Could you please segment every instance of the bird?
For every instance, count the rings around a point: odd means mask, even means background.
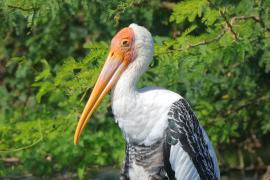
[[[79,119],[74,136],[74,144],[78,143],[79,138],[89,119],[105,95],[111,90],[112,111],[116,122],[121,130],[126,143],[125,148],[125,156],[123,166],[120,175],[120,179],[143,180],[166,179],[189,180],[220,180],[220,175],[217,158],[214,149],[206,132],[201,125],[188,102],[181,95],[166,89],[159,87],[145,87],[141,89],[137,89],[137,83],[139,79],[149,67],[153,57],[154,51],[154,45],[152,35],[145,27],[133,23],[128,26],[123,28],[113,37],[107,58],[90,96]]]

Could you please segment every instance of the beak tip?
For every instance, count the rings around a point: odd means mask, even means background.
[[[81,134],[81,129],[82,131],[80,124],[78,124],[76,128],[73,141],[74,145],[77,145],[79,140],[79,138]]]
[[[78,144],[79,137],[80,136],[76,134],[78,133],[75,133],[73,142],[75,146],[76,145]]]

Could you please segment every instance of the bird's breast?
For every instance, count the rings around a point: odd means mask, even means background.
[[[115,119],[121,129],[125,135],[127,141],[142,144],[150,145],[155,142],[162,137],[164,131],[167,126],[167,112],[165,108],[163,108],[152,106],[147,106],[143,104],[141,105],[136,105],[131,108],[126,106],[120,109],[116,108],[114,110]]]
[[[132,180],[155,179],[162,179],[166,176],[165,175],[163,159],[163,143],[165,143],[161,140],[162,141],[158,141],[150,146],[140,145],[138,145],[127,143],[126,148],[126,158],[122,175],[126,176],[127,177]]]

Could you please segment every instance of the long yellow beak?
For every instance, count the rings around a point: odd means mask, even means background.
[[[76,131],[74,137],[74,144],[77,144],[80,136],[83,130],[86,125],[88,120],[105,95],[106,95],[119,78],[122,73],[126,68],[127,66],[125,61],[124,60],[122,55],[119,55],[113,52],[110,52],[108,57],[102,70],[96,83],[85,107],[83,111],[79,121],[77,125]]]

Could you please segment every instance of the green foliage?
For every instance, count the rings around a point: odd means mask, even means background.
[[[178,24],[183,23],[186,19],[190,22],[194,22],[195,18],[198,17],[202,17],[202,14],[204,10],[207,6],[208,2],[207,0],[197,1],[199,0],[191,0],[189,1],[183,1],[177,4],[174,9],[171,17],[170,18],[171,21],[175,21]]]
[[[233,149],[243,151],[250,156],[255,156],[252,152],[244,148],[251,137],[262,139],[270,134],[270,90],[270,53],[270,2],[246,0],[237,1],[203,0],[185,0],[175,3],[157,0],[151,1],[136,0],[90,1],[60,0],[44,1],[39,0],[23,1],[8,0],[0,2],[0,19],[2,23],[0,45],[0,158],[15,157],[20,159],[20,164],[10,168],[0,161],[0,176],[11,175],[14,167],[19,174],[30,172],[36,176],[49,177],[53,174],[66,171],[76,172],[79,179],[84,179],[89,168],[111,165],[120,168],[124,154],[124,142],[121,132],[114,122],[110,108],[110,99],[108,95],[94,114],[77,146],[73,146],[73,135],[76,123],[106,57],[110,39],[117,30],[133,22],[146,26],[153,33],[155,44],[155,55],[149,70],[140,80],[138,87],[154,85],[164,87],[179,93],[189,101],[220,154],[224,148],[228,150]],[[231,162],[231,166],[238,164],[229,157],[224,161]]]
[[[173,42],[172,56],[178,60],[180,68],[180,76],[184,81],[184,86],[186,89],[186,97],[195,104],[195,108],[198,109],[198,115],[205,126],[209,128],[210,135],[215,143],[224,142],[229,143],[233,140],[237,139],[242,140],[242,138],[247,137],[254,133],[261,136],[261,132],[268,133],[270,129],[266,130],[263,124],[267,124],[269,117],[269,113],[265,111],[261,111],[262,108],[268,106],[269,94],[269,86],[261,82],[268,82],[267,70],[267,66],[262,67],[267,55],[267,52],[261,56],[261,51],[265,51],[267,45],[266,41],[269,42],[269,31],[265,30],[264,22],[260,22],[268,12],[264,14],[260,8],[264,8],[261,4],[252,3],[248,10],[250,14],[245,17],[247,10],[247,3],[243,1],[239,3],[237,7],[228,4],[218,7],[220,12],[226,9],[225,13],[221,13],[217,17],[217,7],[212,0],[210,5],[208,1],[193,2],[197,6],[192,6],[191,1],[183,1],[176,6],[170,19],[177,24],[185,25],[180,30],[184,32],[189,31],[190,33],[184,33]],[[201,31],[193,32],[188,30],[194,27],[194,23]],[[191,24],[185,24],[184,19],[188,19]],[[191,12],[190,7],[196,8]],[[257,8],[250,9],[252,6]],[[255,6],[262,6],[259,8]]]

